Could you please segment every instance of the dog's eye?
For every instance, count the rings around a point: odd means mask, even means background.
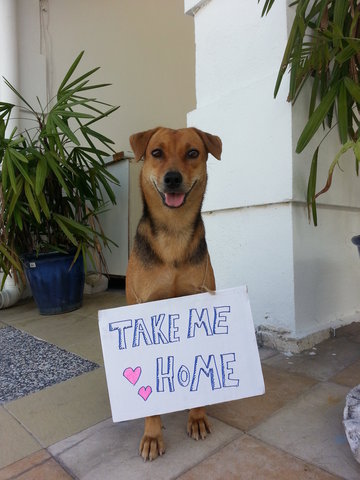
[[[187,152],[187,157],[190,158],[197,158],[199,155],[199,151],[195,149],[192,149]]]
[[[156,158],[161,158],[163,154],[163,151],[160,149],[154,149],[151,153],[152,156]]]

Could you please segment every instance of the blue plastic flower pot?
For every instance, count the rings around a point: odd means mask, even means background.
[[[359,254],[360,256],[360,235],[359,235],[352,237],[352,239],[351,240],[353,244],[357,246]]]
[[[25,272],[32,291],[33,296],[41,315],[50,315],[68,312],[80,308],[82,304],[84,284],[84,268],[82,255],[80,255],[74,265],[71,267],[74,257],[74,253],[70,254],[55,253],[47,253],[36,256],[27,254],[22,257]]]

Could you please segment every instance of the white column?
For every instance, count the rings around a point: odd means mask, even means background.
[[[307,178],[312,154],[309,150],[300,155],[294,153],[296,142],[307,118],[306,103],[300,98],[295,109],[286,101],[289,77],[285,75],[278,97],[274,100],[273,91],[287,39],[289,9],[286,0],[277,0],[267,17],[261,18],[262,3],[252,0],[185,0],[186,12],[195,16],[197,108],[188,114],[188,124],[218,135],[223,139],[223,155],[221,163],[212,158],[208,160],[209,182],[203,209],[208,242],[218,288],[232,287],[243,283],[248,284],[255,324],[265,330],[264,336],[280,347],[294,349],[306,347],[328,335],[330,328],[351,322],[359,309],[360,263],[355,249],[350,242],[350,236],[360,232],[358,181],[353,171],[338,174],[331,194],[325,198],[319,212],[321,226],[316,228],[308,223],[306,207]],[[334,156],[339,145],[336,139],[325,148],[319,174],[319,183],[325,183],[326,161]]]
[[[19,84],[18,46],[17,33],[17,0],[0,0],[0,77],[0,100],[18,105],[18,100],[16,96],[4,83],[2,77],[4,77],[17,88]],[[8,130],[8,134],[16,125],[18,120],[14,120],[9,123]],[[13,116],[18,117],[18,111],[13,111]]]
[[[292,194],[292,172],[291,109],[283,97],[274,101],[272,92],[286,36],[286,22],[285,3],[275,2],[273,19],[261,19],[261,6],[252,0],[215,0],[203,2],[187,0],[187,6],[195,16],[197,109],[188,114],[188,126],[195,126],[220,136],[223,142],[223,154],[221,163],[212,158],[208,160],[209,182],[203,209],[203,215],[207,231],[207,236],[218,288],[225,288],[247,283],[256,325],[270,324],[277,328],[295,331],[294,277],[293,266],[291,198]]]

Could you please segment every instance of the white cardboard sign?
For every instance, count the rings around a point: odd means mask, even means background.
[[[206,293],[99,311],[99,326],[113,420],[115,422],[176,411],[263,394],[265,390],[248,296],[247,287],[242,287],[218,291],[214,294]]]

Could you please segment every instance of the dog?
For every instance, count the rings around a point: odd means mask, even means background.
[[[188,295],[215,290],[215,280],[205,238],[205,231],[201,213],[201,209],[207,182],[207,171],[206,164],[209,152],[220,161],[222,149],[222,143],[219,137],[194,128],[172,129],[159,127],[132,135],[129,140],[137,161],[144,160],[140,176],[140,181],[143,203],[143,214],[138,225],[133,248],[130,255],[126,277],[126,297],[128,305]],[[161,420],[159,415],[145,418],[145,430],[140,443],[139,452],[144,460],[153,460],[165,452]],[[189,410],[187,432],[194,440],[204,439],[210,431],[210,425],[204,407]]]

